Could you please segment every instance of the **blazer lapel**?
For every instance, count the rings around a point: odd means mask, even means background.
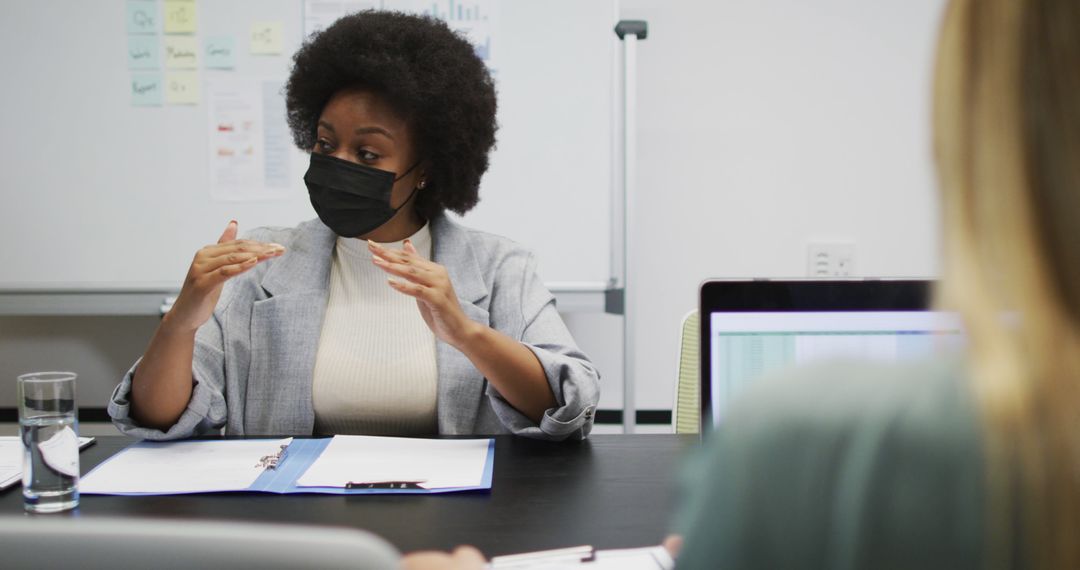
[[[335,234],[317,219],[298,225],[298,236],[284,256],[271,262],[260,284],[269,298],[254,302],[250,326],[252,352],[245,411],[245,434],[266,435],[311,434],[314,427],[314,415],[311,397],[312,377],[327,299]]]
[[[476,368],[460,351],[439,340],[436,353],[439,382],[437,408],[439,434],[473,434],[475,420],[480,414],[479,407],[485,404],[484,395],[485,380]],[[470,244],[466,230],[441,215],[433,218],[431,222],[433,260],[446,268],[462,310],[469,319],[490,327],[488,306],[489,294],[475,253]]]

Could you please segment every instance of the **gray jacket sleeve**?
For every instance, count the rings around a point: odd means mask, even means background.
[[[139,362],[135,363],[115,389],[108,405],[108,412],[117,428],[126,435],[142,439],[157,440],[168,440],[219,432],[227,420],[227,409],[224,393],[225,373],[221,312],[216,310],[213,316],[199,328],[196,334],[192,370],[194,384],[192,394],[186,409],[176,423],[166,431],[139,426],[130,416],[130,397],[132,381]],[[227,284],[218,307],[224,307],[226,294],[230,288]]]
[[[556,407],[546,410],[538,425],[509,404],[489,382],[488,389],[489,402],[502,423],[517,435],[550,440],[583,439],[590,433],[599,396],[599,374],[586,355],[579,349],[557,310],[554,297],[544,285],[537,272],[535,259],[531,254],[523,253],[507,261],[502,270],[518,274],[506,281],[520,285],[520,290],[507,293],[495,288],[492,315],[509,314],[508,323],[494,323],[505,333],[518,340],[535,354],[542,366],[556,401]]]

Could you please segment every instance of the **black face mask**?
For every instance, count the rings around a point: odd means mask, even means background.
[[[419,161],[397,178],[394,173],[354,163],[331,156],[312,152],[310,165],[304,179],[309,192],[310,200],[320,220],[337,234],[343,237],[357,237],[372,231],[390,220],[400,208],[391,208],[390,201],[393,184],[406,176],[418,165]],[[403,205],[413,198],[411,193]]]

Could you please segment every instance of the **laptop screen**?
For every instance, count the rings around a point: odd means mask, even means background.
[[[729,403],[742,389],[767,375],[810,363],[839,358],[892,362],[926,358],[936,353],[958,350],[962,343],[960,321],[955,314],[926,309],[928,281],[871,281],[807,282],[736,282],[704,285],[702,293],[702,395],[703,423],[712,428],[719,424]]]

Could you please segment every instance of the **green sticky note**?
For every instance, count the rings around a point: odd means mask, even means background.
[[[126,7],[126,23],[128,34],[140,34],[145,33],[156,34],[159,29],[157,3],[153,0],[127,0]]]
[[[164,95],[164,87],[161,73],[153,72],[148,73],[133,73],[130,80],[131,102],[132,106],[162,106]]]
[[[159,69],[159,44],[157,35],[130,35],[128,38],[128,65],[129,69]]]
[[[215,69],[234,69],[236,60],[235,53],[235,38],[230,36],[220,36],[218,37],[209,37],[204,42],[204,63],[205,67]]]

